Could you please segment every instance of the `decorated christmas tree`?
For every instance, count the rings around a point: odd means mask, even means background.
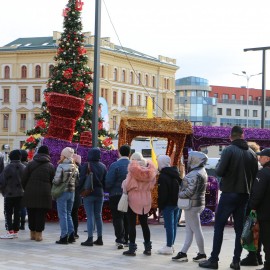
[[[77,106],[85,106],[82,109],[82,115],[76,119],[74,123],[75,127],[72,133],[72,142],[80,142],[81,134],[86,133],[91,134],[92,122],[92,116],[93,94],[91,89],[93,80],[92,77],[92,72],[88,65],[88,58],[84,44],[84,35],[82,32],[81,14],[83,3],[81,0],[68,0],[68,3],[63,11],[64,21],[64,30],[59,41],[57,53],[54,59],[57,62],[50,72],[51,75],[47,82],[47,87],[44,93],[45,100],[42,104],[42,112],[36,116],[36,125],[32,130],[28,130],[26,134],[31,136],[26,141],[25,148],[30,149],[36,146],[41,136],[46,136],[52,129],[52,123],[50,124],[53,115],[49,109],[49,101],[52,93],[58,93],[60,97],[57,102],[62,106],[60,103],[67,102],[61,97],[72,96],[78,98],[77,100],[83,99],[85,102],[82,103],[70,102],[69,107],[74,108]],[[104,120],[101,117],[101,107],[99,113],[98,133],[99,137],[99,146],[104,148],[111,149],[112,145],[111,136],[103,127]],[[53,127],[58,128],[62,124],[63,120],[54,120]],[[64,111],[64,117],[68,117],[68,112]],[[57,132],[61,132],[61,128]]]

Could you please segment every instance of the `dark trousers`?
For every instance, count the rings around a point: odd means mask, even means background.
[[[150,230],[148,224],[148,214],[138,215],[132,211],[132,210],[129,206],[128,211],[129,229],[129,237],[130,243],[135,244],[136,236],[136,223],[137,215],[142,229],[144,241],[145,243],[149,243],[150,241]]]
[[[262,242],[263,248],[265,255],[264,269],[269,270],[270,270],[270,222],[269,220],[265,221],[263,221],[259,220],[260,232],[260,238]]]
[[[72,219],[74,228],[74,234],[77,235],[78,231],[78,227],[79,223],[78,218],[78,212],[79,208],[78,207],[74,207],[74,204],[72,210],[71,215]]]
[[[112,216],[114,229],[115,233],[116,240],[114,240],[118,243],[128,242],[129,239],[128,234],[129,230],[127,213],[121,212],[117,210],[117,208],[121,195],[114,195],[116,196],[111,196],[109,199],[109,204]]]
[[[6,197],[4,201],[4,212],[5,216],[6,228],[8,231],[13,231],[11,230],[18,231],[19,231],[20,224],[21,206],[21,201],[22,197]]]
[[[46,216],[48,209],[40,208],[27,208],[28,218],[28,222],[29,230],[31,231],[42,232],[45,228]]]
[[[232,214],[234,222],[235,238],[235,242],[233,262],[240,262],[241,252],[242,254],[241,236],[243,229],[243,225],[245,220],[245,216],[247,204],[249,198],[249,194],[235,193],[226,193],[222,192],[218,205],[215,217],[214,233],[213,242],[213,247],[211,255],[210,260],[214,261],[218,261],[221,248],[223,240],[223,235],[225,226],[228,220]]]

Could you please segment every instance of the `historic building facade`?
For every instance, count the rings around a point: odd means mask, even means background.
[[[153,100],[153,107],[154,115],[158,117],[174,118],[175,75],[177,68],[175,59],[159,55],[157,58],[138,52],[132,49],[120,47],[111,42],[109,38],[102,38],[100,43],[101,45],[100,60],[100,90],[99,95],[105,98],[108,104],[110,132],[117,134],[119,123],[122,116],[138,117],[146,115],[147,96],[151,96]],[[27,129],[31,129],[35,124],[34,116],[40,112],[41,105],[44,100],[43,92],[46,88],[46,82],[50,75],[50,69],[54,64],[54,57],[56,53],[58,40],[62,34],[58,32],[54,32],[52,37],[20,38],[0,48],[0,148],[9,145],[11,149],[15,148],[19,148],[21,144],[26,138],[25,133]],[[85,45],[89,59],[88,65],[93,69],[94,63],[94,36],[88,31],[85,35]]]

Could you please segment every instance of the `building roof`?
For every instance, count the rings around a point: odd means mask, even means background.
[[[0,52],[3,51],[16,51],[48,49],[56,49],[58,46],[53,38],[53,36],[48,36],[50,37],[35,37],[19,38],[7,44],[2,47],[0,47]],[[117,53],[128,55],[130,56],[144,58],[142,59],[158,62],[163,62],[159,59],[145,54],[129,48],[120,46],[118,45],[114,45],[114,48],[106,47],[101,46],[103,50],[113,51]],[[179,68],[173,63],[171,63],[165,62],[166,65],[170,65],[174,67]],[[91,44],[85,44],[83,45],[87,48],[92,47],[94,46]]]

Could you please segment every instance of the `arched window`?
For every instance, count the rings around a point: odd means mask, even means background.
[[[5,66],[4,71],[4,79],[10,79],[10,67],[9,66]]]
[[[122,82],[125,82],[126,80],[126,74],[125,70],[122,70]]]
[[[141,83],[141,73],[139,73],[138,76],[138,85],[141,85],[142,81]]]
[[[101,78],[105,78],[105,68],[103,64],[101,67]]]
[[[145,86],[147,86],[148,88],[149,83],[148,79],[148,75],[146,73],[145,78]]]
[[[152,76],[152,87],[154,88],[156,85],[155,80],[155,76]]]
[[[27,78],[27,68],[24,64],[21,68],[21,78]]]
[[[130,84],[134,84],[134,75],[132,71],[130,73]]]
[[[36,65],[35,70],[35,78],[40,78],[41,76],[41,66],[40,65]]]
[[[114,81],[117,81],[118,73],[118,72],[117,68],[114,68],[114,74],[113,78],[114,76]]]
[[[53,73],[54,65],[49,65],[49,77],[51,77]]]

